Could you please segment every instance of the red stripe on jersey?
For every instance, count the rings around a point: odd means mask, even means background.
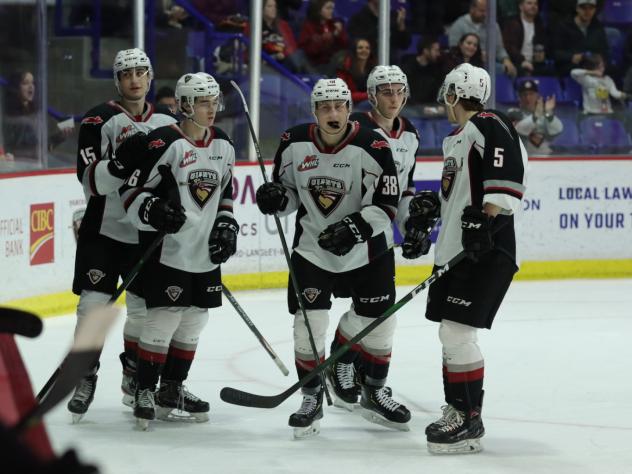
[[[127,352],[127,350],[136,351],[138,350],[138,345],[137,341],[134,341],[124,338],[124,348]]]
[[[484,375],[484,367],[466,372],[450,372],[449,370],[445,370],[444,373],[447,377],[448,383],[464,383],[477,381],[483,379]]]
[[[522,199],[523,195],[524,194],[512,188],[504,187],[499,187],[491,186],[493,187],[488,187],[484,188],[484,192],[490,192],[503,193],[511,195],[518,198],[518,199]]]
[[[173,346],[170,346],[169,351],[169,356],[170,356],[181,359],[188,360],[193,360],[195,355],[195,350],[191,351],[180,349]]]
[[[148,351],[139,346],[138,349],[138,358],[142,359],[151,363],[161,363],[161,364],[165,363],[167,356],[166,354],[156,353],[157,352]]]
[[[369,353],[362,349],[361,353],[362,359],[367,362],[380,365],[386,365],[390,363],[391,357],[391,353],[384,355],[374,355]]]
[[[219,208],[220,211],[227,211],[232,213],[233,211],[233,206],[229,205],[220,205]]]

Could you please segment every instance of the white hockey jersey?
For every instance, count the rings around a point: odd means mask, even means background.
[[[293,249],[316,266],[332,272],[345,272],[365,265],[388,248],[384,232],[389,229],[397,211],[398,199],[400,195],[396,170],[388,141],[372,130],[360,127],[357,122],[349,122],[346,138],[335,147],[328,147],[319,138],[316,124],[299,125],[284,132],[274,160],[273,180],[282,184],[288,189],[289,201],[283,215],[297,210]],[[345,256],[337,256],[322,249],[317,242],[319,234],[328,226],[355,212],[360,212],[363,218],[372,226],[373,235],[367,242],[357,245]]]
[[[108,162],[115,154],[116,150],[125,139],[138,132],[148,133],[156,128],[174,123],[176,119],[164,108],[157,108],[147,102],[143,114],[139,116],[131,116],[118,102],[110,101],[98,106],[87,112],[82,120],[79,133],[77,160],[77,177],[82,184],[87,204],[87,208],[82,221],[80,234],[91,233],[100,234],[121,242],[133,244],[138,242],[138,232],[128,219],[122,205],[118,191],[123,184],[124,180],[111,175],[107,169]]]
[[[380,134],[388,140],[397,172],[400,190],[400,195],[395,222],[401,233],[405,234],[404,226],[409,214],[409,203],[416,191],[413,179],[415,168],[417,151],[420,143],[419,135],[417,130],[407,118],[400,116],[395,119],[393,130],[389,133],[379,126],[369,112],[359,112],[351,114],[350,120],[357,121],[361,127],[370,128]],[[391,234],[389,244],[393,243]]]
[[[495,237],[496,247],[515,259],[515,237],[513,216],[521,207],[522,197],[526,188],[527,153],[516,131],[507,117],[493,109],[476,114],[461,128],[455,129],[443,142],[444,164],[440,191],[442,224],[435,247],[435,265],[443,265],[463,250],[461,239],[461,217],[465,207],[472,205],[482,209],[485,203],[495,204],[502,209],[501,214],[512,216],[510,222],[501,229]]]
[[[218,267],[209,260],[208,240],[217,216],[224,215],[233,216],[232,181],[235,153],[232,142],[224,132],[215,127],[211,127],[204,140],[194,142],[186,137],[178,124],[157,129],[148,135],[146,166],[133,174],[121,190],[121,199],[131,221],[139,230],[151,232],[149,236],[144,232],[140,232],[142,244],[154,240],[156,232],[152,227],[141,222],[139,215],[139,208],[147,197],[159,193],[155,189],[163,179],[158,171],[158,166],[164,164],[169,165],[179,187],[179,194],[187,219],[182,228],[176,234],[167,234],[160,249],[160,262],[170,267],[193,273],[208,272]]]

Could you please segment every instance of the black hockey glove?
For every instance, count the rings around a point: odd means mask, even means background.
[[[401,246],[402,248],[402,256],[407,259],[415,259],[427,254],[431,248],[430,231],[417,230],[417,229],[410,227],[407,231]]]
[[[323,231],[319,234],[318,243],[320,247],[338,256],[347,255],[356,244],[364,242],[372,236],[373,230],[369,223],[366,222],[358,211],[345,217],[340,221],[330,225]]]
[[[134,170],[138,168],[144,156],[147,145],[147,135],[142,132],[138,132],[125,140],[117,149],[115,155],[108,163],[108,171],[113,176],[122,179],[126,179],[131,175]]]
[[[465,252],[470,259],[477,262],[481,256],[495,248],[492,235],[492,226],[494,218],[484,213],[479,209],[473,206],[467,206],[464,210],[461,218],[462,236],[462,244]]]
[[[288,202],[287,190],[282,184],[269,182],[270,183],[265,183],[257,189],[256,198],[257,205],[263,214],[273,214],[279,211],[283,211],[286,207]]]
[[[139,209],[139,213],[140,219],[143,223],[148,224],[159,231],[163,231],[167,233],[177,233],[186,221],[186,216],[184,210],[180,205],[177,209],[170,201],[154,196],[146,198]]]
[[[237,238],[239,230],[239,226],[237,222],[234,218],[226,216],[219,216],[216,220],[209,238],[209,249],[210,259],[213,264],[221,264],[227,261],[236,251]]]
[[[409,217],[406,224],[408,229],[420,230],[425,232],[429,227],[433,227],[436,220],[440,215],[441,204],[437,193],[433,191],[420,191],[412,198],[409,204]]]

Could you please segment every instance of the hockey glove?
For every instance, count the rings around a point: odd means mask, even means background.
[[[177,233],[186,221],[186,217],[183,207],[175,208],[170,201],[153,196],[146,198],[139,209],[139,215],[141,222],[149,225],[159,231],[163,231],[167,233]]]
[[[410,228],[426,232],[428,228],[433,226],[435,221],[440,215],[440,210],[441,204],[437,193],[433,191],[420,191],[412,198],[409,204],[409,217],[407,221],[407,228]]]
[[[402,248],[402,256],[407,259],[415,259],[427,254],[429,252],[431,245],[430,236],[430,232],[415,229],[411,227],[407,231],[401,246]]]
[[[213,264],[221,264],[227,261],[236,251],[237,238],[239,230],[239,226],[237,222],[234,218],[226,216],[219,216],[216,220],[209,239],[209,249],[210,259]]]
[[[122,179],[127,179],[135,169],[137,169],[142,161],[147,145],[147,135],[142,132],[138,132],[125,140],[118,148],[114,156],[108,163],[108,171],[113,176]]]
[[[462,244],[468,258],[477,263],[480,257],[493,249],[494,245],[492,234],[492,225],[494,218],[484,213],[479,209],[473,206],[467,206],[464,210],[461,218],[462,236]]]
[[[358,211],[345,217],[340,221],[330,225],[323,231],[319,234],[318,243],[320,247],[338,256],[347,255],[356,244],[364,242],[373,235],[373,230],[369,223],[366,222]]]
[[[270,183],[265,183],[257,189],[256,198],[257,205],[263,214],[273,214],[279,211],[283,211],[286,207],[288,202],[287,190],[282,184],[269,182]]]

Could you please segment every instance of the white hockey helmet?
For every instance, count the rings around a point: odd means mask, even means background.
[[[202,71],[203,72],[197,72],[196,74],[206,78],[209,83],[219,91],[217,95],[218,105],[217,111],[220,112],[225,110],[225,106],[223,98],[223,94],[219,85],[213,76],[207,73]]]
[[[376,100],[377,86],[385,84],[403,84],[405,89],[405,97],[407,100],[410,95],[408,83],[406,74],[396,65],[391,65],[387,66],[383,65],[377,65],[371,71],[367,79],[367,91],[370,103],[374,106],[376,105]]]
[[[137,67],[148,67],[149,84],[153,78],[153,69],[149,58],[145,52],[138,48],[133,48],[131,49],[121,50],[115,56],[113,64],[113,75],[116,88],[120,95],[120,84],[118,74],[122,71]]]
[[[220,88],[217,82],[209,75],[205,73],[203,75],[199,73],[189,73],[182,76],[177,82],[175,90],[176,101],[179,109],[185,116],[190,118],[193,114],[193,107],[196,97],[203,97],[210,96],[219,98],[221,94]],[[185,112],[183,105],[188,104],[191,108],[191,112]],[[209,80],[210,76],[213,80]]]
[[[474,66],[468,63],[462,63],[456,67],[446,75],[443,84],[438,93],[437,101],[442,104],[447,104],[447,95],[456,95],[456,101],[451,105],[456,105],[459,99],[466,99],[475,101],[484,105],[488,100],[490,96],[490,77],[488,73],[485,69]]]
[[[334,78],[332,79],[319,79],[312,90],[311,97],[311,109],[313,114],[315,114],[316,106],[316,102],[342,100],[347,101],[350,114],[352,107],[351,93],[346,83],[341,78]]]

